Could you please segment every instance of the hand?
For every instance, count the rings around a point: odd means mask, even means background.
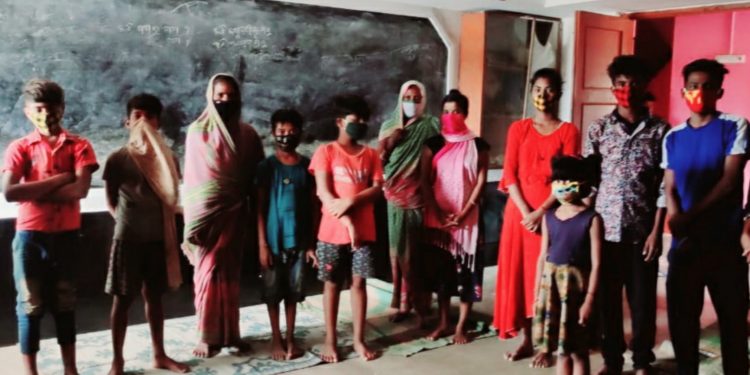
[[[270,247],[266,244],[260,246],[259,253],[259,258],[260,266],[262,270],[267,270],[273,266],[273,262]]]
[[[338,198],[332,200],[328,206],[327,209],[330,214],[337,218],[341,218],[351,207],[354,201],[350,198]]]
[[[674,236],[679,237],[684,237],[688,234],[689,228],[691,224],[692,218],[685,213],[677,213],[671,217],[668,224],[671,231]]]
[[[586,327],[587,324],[590,318],[592,311],[592,304],[588,298],[587,299],[583,304],[579,310],[579,325]]]
[[[544,211],[540,208],[524,216],[521,222],[524,227],[531,232],[537,232],[541,224],[542,219]]]
[[[350,244],[352,248],[352,251],[359,248],[361,244],[360,243],[356,229],[354,225],[349,216],[344,216],[340,218],[341,222],[346,228],[350,238]]]
[[[445,214],[441,223],[442,224],[442,228],[446,229],[451,228],[458,226],[460,219],[459,215],[457,215],[452,213],[450,214]]]
[[[661,255],[662,251],[662,239],[660,233],[652,232],[648,237],[644,245],[642,253],[645,262],[650,262],[657,258]]]
[[[742,256],[745,257],[747,262],[750,263],[750,228],[747,229],[743,228],[743,229],[740,240],[741,240],[741,244],[743,251],[743,252]],[[747,228],[747,224],[745,227]]]
[[[306,252],[306,259],[307,263],[311,263],[314,268],[319,268],[319,261],[316,254],[314,249],[308,249]]]

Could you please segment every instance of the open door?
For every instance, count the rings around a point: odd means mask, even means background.
[[[609,16],[580,11],[576,13],[573,107],[573,123],[579,127],[584,138],[589,124],[596,119],[612,111],[616,102],[611,92],[611,81],[607,73],[607,67],[615,56],[626,54],[632,54],[634,50],[635,21],[622,17]]]

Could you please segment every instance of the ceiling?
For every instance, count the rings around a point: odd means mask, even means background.
[[[682,8],[711,5],[722,5],[746,3],[750,4],[748,0],[732,0],[728,1],[706,0],[376,0],[380,2],[389,2],[459,11],[500,10],[524,12],[560,16],[571,14],[577,10],[583,10],[607,13],[624,13]]]

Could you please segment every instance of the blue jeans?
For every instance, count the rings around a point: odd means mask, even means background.
[[[39,349],[41,317],[48,308],[55,318],[58,342],[61,345],[71,344],[75,342],[75,317],[74,313],[75,297],[75,288],[73,275],[78,241],[78,231],[55,233],[48,233],[21,230],[17,232],[13,241],[13,275],[17,294],[16,305],[21,353],[26,354],[36,353]]]

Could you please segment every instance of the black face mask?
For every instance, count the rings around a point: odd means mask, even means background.
[[[226,122],[226,121],[234,119],[239,114],[241,107],[241,102],[236,100],[229,101],[214,101],[214,105],[216,109],[222,120]]]
[[[366,123],[354,122],[350,122],[346,124],[345,130],[352,140],[357,141],[363,139],[366,135],[368,127]]]
[[[300,137],[296,134],[289,134],[287,135],[279,136],[275,136],[275,140],[276,144],[281,150],[285,151],[289,151],[293,150],[298,146],[300,142]]]

